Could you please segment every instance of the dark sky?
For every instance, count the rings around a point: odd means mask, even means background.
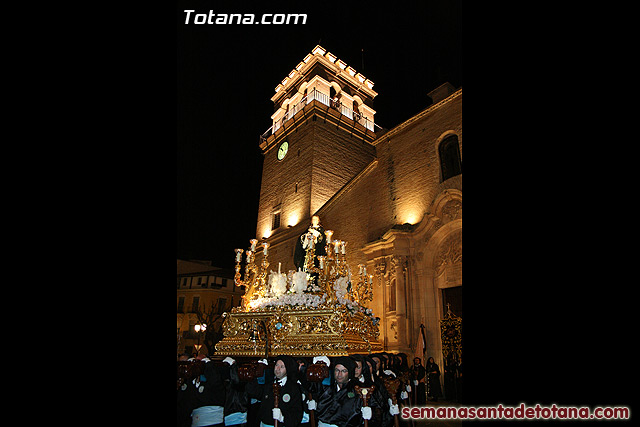
[[[255,235],[262,162],[257,138],[271,126],[270,117],[274,110],[271,99],[275,87],[318,43],[374,82],[376,123],[385,128],[392,128],[430,104],[427,93],[447,80],[456,87],[462,86],[461,1],[402,2],[392,9],[385,3],[368,3],[320,2],[311,6],[296,2],[269,5],[265,3],[250,6],[236,2],[220,2],[185,0],[179,1],[176,13],[177,43],[177,259],[212,259],[214,266],[233,267],[234,247],[245,248]],[[307,24],[259,25],[207,25],[185,24],[185,8],[199,13],[254,13],[258,21],[263,13],[307,13]]]

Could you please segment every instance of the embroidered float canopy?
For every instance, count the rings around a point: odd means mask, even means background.
[[[224,338],[215,345],[217,356],[264,356],[269,357],[279,355],[306,356],[335,356],[383,351],[382,345],[377,341],[379,336],[379,320],[365,304],[372,299],[372,288],[373,276],[367,274],[365,265],[359,265],[359,271],[352,283],[352,275],[346,260],[346,242],[332,239],[333,231],[322,229],[317,220],[299,238],[300,253],[304,255],[297,264],[298,271],[281,272],[269,271],[268,252],[269,242],[261,243],[263,257],[259,267],[255,262],[258,241],[252,238],[249,250],[236,249],[235,286],[246,286],[241,305],[224,314],[223,330]],[[246,253],[244,279],[240,273],[243,253]]]

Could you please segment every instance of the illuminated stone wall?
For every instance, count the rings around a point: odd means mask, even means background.
[[[444,316],[442,290],[451,287],[462,286],[462,239],[462,174],[443,181],[438,147],[445,137],[456,135],[462,159],[462,89],[458,89],[424,110],[387,131],[378,131],[375,136],[357,132],[354,123],[315,99],[273,135],[260,143],[265,155],[256,238],[266,237],[271,246],[269,250],[270,269],[277,270],[280,262],[283,270],[293,269],[293,256],[296,240],[309,226],[311,215],[318,214],[325,229],[333,230],[335,239],[347,241],[347,259],[353,272],[357,273],[359,264],[366,264],[368,272],[374,274],[374,300],[370,306],[381,319],[380,340],[388,351],[404,351],[412,357],[423,353],[416,347],[420,323],[425,324],[428,353],[443,368],[439,322]],[[274,103],[296,98],[296,87],[314,60],[326,62],[328,53],[319,51],[299,66],[300,74],[293,73],[277,87]],[[277,161],[276,154],[279,146],[286,139],[290,149],[283,161]],[[270,230],[274,210],[281,211],[281,227],[276,230]],[[369,102],[375,95],[368,86]],[[328,85],[315,85],[327,91]],[[283,115],[276,110],[274,118]]]

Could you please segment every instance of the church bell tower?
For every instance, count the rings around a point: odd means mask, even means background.
[[[373,89],[373,82],[318,44],[276,87],[272,99],[275,112],[271,115],[272,125],[260,138],[260,146],[264,159],[256,235],[258,239],[267,238],[274,244],[293,239],[296,229],[308,226],[311,216],[315,213],[354,177],[376,158],[375,147],[371,144],[379,128],[374,121],[373,100],[377,94]],[[282,256],[283,267],[293,268],[289,249]]]

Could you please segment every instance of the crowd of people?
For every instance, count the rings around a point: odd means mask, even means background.
[[[399,415],[402,406],[424,406],[428,400],[436,400],[442,396],[439,377],[441,371],[430,356],[425,367],[417,356],[410,367],[405,353],[394,354],[384,352],[368,355],[354,355],[331,358],[324,356],[309,358],[283,356],[267,359],[237,360],[227,357],[220,361],[213,361],[206,356],[193,358],[186,355],[179,356],[177,385],[178,427],[230,426],[243,427],[353,427],[357,426],[386,427],[404,423]]]

